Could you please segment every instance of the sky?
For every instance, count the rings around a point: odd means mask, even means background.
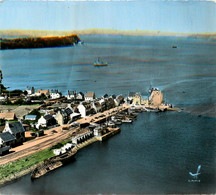
[[[106,0],[93,1],[63,0],[54,1],[38,0],[33,1],[0,0],[0,30],[11,29],[47,30],[67,31],[85,29],[106,29],[129,30],[141,30],[186,33],[211,33],[216,32],[216,5],[215,1],[177,0],[139,0],[135,1],[129,0],[125,1],[121,0],[110,1]]]

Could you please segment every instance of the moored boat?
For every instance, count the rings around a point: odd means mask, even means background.
[[[43,165],[42,165],[38,167],[32,172],[31,177],[32,180],[40,177],[51,171],[56,169],[68,163],[73,160],[74,160],[74,157],[77,151],[75,150],[71,150],[67,152],[53,157],[48,159],[43,162]]]
[[[131,119],[124,119],[123,118],[122,123],[132,123],[134,121]]]

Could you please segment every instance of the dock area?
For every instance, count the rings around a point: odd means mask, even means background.
[[[121,129],[119,128],[107,128],[108,130],[109,131],[105,134],[101,136],[96,137],[97,140],[100,141],[104,141],[113,136],[119,133],[120,133]]]
[[[94,114],[93,116],[89,116],[76,121],[76,122],[81,124],[86,123],[90,123],[92,122],[97,123],[101,121],[106,120],[106,118],[108,118],[121,112],[124,111],[128,110],[130,107],[129,105],[123,104],[123,105],[113,108],[109,110],[107,110],[101,113]]]

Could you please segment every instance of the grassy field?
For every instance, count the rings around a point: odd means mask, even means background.
[[[3,179],[9,176],[9,175],[17,173],[23,170],[27,169],[33,165],[43,161],[44,160],[54,156],[54,154],[52,150],[48,149],[41,151],[37,153],[33,154],[29,156],[18,160],[5,165],[0,167],[0,178]]]

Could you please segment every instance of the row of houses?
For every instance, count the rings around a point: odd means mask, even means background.
[[[43,94],[44,95],[51,98],[52,99],[57,99],[62,97],[62,93],[57,90],[46,90],[38,89],[36,92],[34,87],[27,87],[26,91],[28,96],[39,96]],[[69,100],[78,100],[82,101],[84,100],[86,101],[95,99],[95,93],[93,92],[88,92],[85,94],[84,94],[81,92],[72,91],[68,90],[68,92],[66,96],[65,97]]]

